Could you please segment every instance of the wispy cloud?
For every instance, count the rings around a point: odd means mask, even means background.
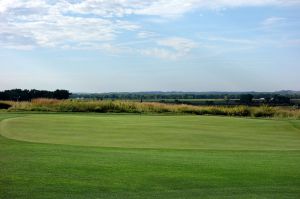
[[[208,9],[212,10],[226,8],[231,8],[249,6],[281,6],[300,5],[300,1],[296,0],[205,0],[149,0],[145,1],[135,0],[87,0],[85,1],[77,0],[0,0],[0,42],[2,47],[21,49],[30,49],[38,47],[55,48],[74,48],[109,49],[115,52],[119,51],[111,46],[112,41],[116,41],[122,33],[133,32],[139,39],[146,39],[152,37],[157,37],[156,33],[144,30],[142,25],[132,20],[128,16],[140,15],[147,16],[151,19],[165,20],[169,18],[175,18],[197,9]],[[185,54],[195,47],[195,43],[184,39],[176,38],[170,38],[165,40],[160,40],[156,43],[157,47],[171,48],[176,51]],[[262,23],[266,26],[271,26],[284,20],[283,18],[273,17],[266,20]],[[245,42],[243,41],[234,41],[237,42]]]
[[[161,58],[165,59],[174,60],[179,59],[185,56],[191,51],[195,48],[197,48],[197,43],[189,39],[180,37],[172,37],[168,38],[162,39],[156,41],[156,42],[159,47],[152,48],[140,49],[139,52],[144,55]]]
[[[178,53],[178,52],[171,51],[167,49],[161,48],[148,48],[146,49],[141,49],[137,51],[140,53],[140,54],[152,57],[154,57],[169,60],[175,60],[179,58]]]
[[[270,17],[266,19],[262,22],[262,26],[265,28],[270,28],[272,27],[281,25],[285,23],[286,22],[286,18],[280,17]]]
[[[3,44],[2,47],[11,47],[16,46],[17,49],[29,42],[31,46],[38,47],[58,47],[73,46],[77,47],[84,46],[88,43],[94,42],[96,44],[100,42],[105,43],[113,40],[123,32],[130,31],[135,31],[140,28],[138,24],[121,19],[116,18],[112,19],[103,17],[107,14],[102,17],[96,16],[83,16],[81,12],[74,13],[72,9],[73,4],[65,1],[58,1],[54,4],[50,4],[50,2],[41,0],[21,1],[9,1],[3,0],[0,5],[0,42]],[[91,48],[96,46],[92,45]],[[88,11],[84,14],[88,14]]]
[[[138,38],[142,39],[156,37],[159,35],[157,33],[148,31],[140,31],[142,32],[138,32],[137,37],[138,35]]]
[[[248,39],[240,39],[228,37],[212,36],[204,38],[206,41],[213,41],[227,43],[235,44],[248,45],[253,45],[257,44],[257,41],[252,40]]]
[[[159,16],[164,17],[177,17],[182,15],[188,12],[198,9],[204,9],[217,10],[229,8],[244,7],[267,6],[283,6],[300,5],[300,1],[294,0],[250,0],[252,1],[246,0],[184,0],[186,1],[178,0],[168,0],[170,1],[162,0],[152,0],[150,1],[145,1],[149,3],[147,3],[142,6],[138,7],[138,9],[132,9],[132,13],[136,14],[145,15]]]
[[[177,51],[182,53],[183,54],[188,52],[194,48],[198,47],[197,46],[197,44],[193,41],[189,39],[178,37],[170,37],[172,38],[168,38],[160,40],[157,41],[158,45],[168,47],[173,49]]]

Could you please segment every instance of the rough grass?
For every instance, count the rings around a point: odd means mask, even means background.
[[[272,107],[264,106],[258,107],[236,106],[232,107],[220,106],[203,106],[181,105],[177,105],[149,102],[139,103],[141,102],[127,101],[117,101],[105,100],[101,101],[93,100],[65,100],[43,99],[36,99],[29,102],[4,102],[12,106],[9,111],[31,111],[54,112],[87,112],[110,113],[167,113],[184,114],[207,115],[239,116],[242,117],[283,117],[296,118],[300,119],[300,109],[289,107]]]
[[[37,199],[70,198],[75,199],[94,198],[113,199],[120,198],[137,199],[142,198],[149,199],[160,198],[164,199],[229,198],[237,199],[244,198],[263,199],[267,198],[282,199],[298,199],[300,195],[300,161],[299,140],[299,121],[287,120],[252,119],[238,118],[189,116],[152,116],[93,114],[82,113],[74,114],[38,114],[23,118],[24,114],[10,113],[0,113],[1,134],[7,133],[6,128],[10,127],[12,135],[25,136],[31,140],[49,134],[57,138],[50,141],[59,144],[41,143],[40,139],[32,143],[10,139],[0,136],[0,199]],[[173,135],[183,142],[181,147],[172,139],[155,139],[153,143],[162,145],[153,149],[146,149],[141,147],[139,135],[151,139],[159,128],[161,133],[165,132]],[[92,136],[104,139],[102,143],[107,143],[120,137],[121,142],[117,148],[85,145],[98,138]],[[68,146],[70,137],[79,135],[90,137],[90,139],[79,139],[80,143],[75,146]],[[205,138],[208,149],[187,149],[196,142],[201,143]],[[136,147],[127,148],[128,140],[134,145],[134,136],[137,140]],[[209,132],[203,137],[197,137],[198,131],[202,133]],[[164,148],[165,141],[169,143],[169,149]],[[185,140],[179,137],[187,133]],[[189,135],[196,140],[188,139]],[[1,120],[7,118],[13,118],[8,120]],[[199,128],[206,130],[201,132]],[[137,132],[145,132],[140,135]]]

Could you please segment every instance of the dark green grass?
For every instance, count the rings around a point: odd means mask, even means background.
[[[125,145],[114,148],[94,146],[74,146],[58,144],[48,144],[24,142],[0,137],[0,198],[137,198],[266,198],[300,198],[300,152],[297,145],[285,143],[278,146],[276,151],[273,147],[279,143],[272,143],[272,132],[269,136],[271,148],[256,150],[251,147],[247,150],[242,146],[233,150],[229,148],[216,150],[212,149],[184,149],[185,145],[180,149],[164,149],[158,147],[154,149],[132,149]],[[281,133],[286,133],[290,135],[290,141],[296,142],[300,139],[299,122],[259,120],[251,120],[243,119],[240,123],[251,123],[257,121],[257,125],[270,122],[279,123],[273,130],[275,136],[280,131],[276,131],[282,124],[286,130]],[[83,120],[92,116],[88,115],[67,116],[61,115],[44,116],[39,114],[39,121],[44,117],[83,117]],[[17,114],[0,114],[0,120],[8,117],[23,116]],[[49,127],[42,123],[36,127],[42,132]],[[215,120],[229,119],[234,120],[234,118],[215,118]],[[265,125],[264,130],[272,127],[272,125]],[[137,116],[108,116],[112,117],[133,117]],[[157,116],[148,116],[150,121]],[[229,124],[228,121],[223,123],[223,127]],[[203,118],[211,121],[215,117],[208,118]],[[245,140],[250,139],[246,135]],[[165,120],[170,119],[168,115]],[[59,135],[56,140],[60,140]],[[221,144],[222,139],[218,139]]]

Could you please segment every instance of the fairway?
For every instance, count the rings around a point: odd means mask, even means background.
[[[204,116],[164,115],[63,114],[14,114],[2,113],[0,117],[0,161],[1,165],[0,188],[0,198],[180,198],[300,198],[300,120],[286,120],[238,118]]]

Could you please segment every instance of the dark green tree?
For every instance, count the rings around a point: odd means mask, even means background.
[[[71,94],[68,90],[55,90],[53,93],[53,98],[58,99],[68,99]]]
[[[252,103],[254,96],[251,94],[242,94],[240,97],[240,103],[249,105],[250,104]]]

